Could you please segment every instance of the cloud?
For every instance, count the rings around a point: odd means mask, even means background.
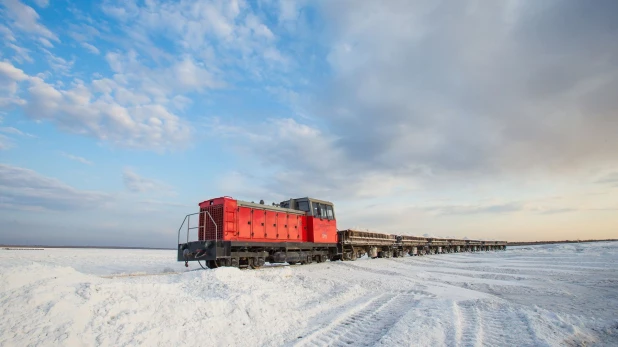
[[[605,175],[597,180],[596,183],[605,184],[618,187],[618,172],[612,172]]]
[[[91,53],[96,54],[96,55],[100,54],[100,52],[98,48],[97,48],[93,45],[86,42],[82,42],[81,45]]]
[[[0,34],[2,34],[8,42],[9,41],[13,42],[17,40],[16,39],[11,29],[10,29],[4,25],[0,24]]]
[[[34,1],[37,5],[38,6],[42,8],[46,8],[49,4],[49,0],[34,0]]]
[[[103,36],[100,30],[89,24],[97,25],[101,30],[106,31],[107,29],[105,24],[101,22],[96,22],[91,18],[74,9],[74,14],[76,18],[76,22],[68,24],[68,36],[69,36],[78,42],[88,44],[88,42],[92,42],[102,37]],[[80,23],[77,21],[85,21]]]
[[[443,215],[456,215],[479,214],[500,214],[521,211],[525,208],[521,203],[512,202],[510,203],[482,205],[455,205],[424,208],[428,211]]]
[[[126,189],[131,192],[136,193],[147,193],[161,191],[172,191],[171,187],[164,183],[157,180],[146,178],[140,176],[130,169],[126,168],[123,172],[123,181]]]
[[[111,197],[107,194],[100,192],[79,190],[68,185],[54,178],[44,176],[32,170],[5,164],[0,164],[0,208],[5,209],[36,210],[54,210],[59,211],[100,208],[102,204],[110,201]]]
[[[30,50],[27,49],[16,45],[12,43],[6,43],[6,45],[14,50],[16,55],[13,58],[13,60],[19,63],[23,63],[25,61],[31,63],[33,62],[33,60],[29,54]]]
[[[23,132],[17,128],[11,127],[0,127],[0,150],[7,150],[11,148],[15,147],[13,139],[9,137],[4,135],[5,134],[15,135],[23,137],[34,138],[37,136],[27,133]],[[2,99],[0,99],[0,105],[2,105]]]
[[[195,207],[192,205],[184,204],[180,203],[176,203],[167,201],[149,200],[142,200],[138,203],[143,204],[156,206],[160,206],[181,207]]]
[[[173,202],[149,199],[137,202],[136,212],[140,213],[149,214],[168,214],[173,209],[180,211],[185,211],[188,209],[193,209],[195,205],[191,205]]]
[[[554,209],[548,209],[540,213],[545,214],[555,214],[573,212],[578,211],[577,209],[571,208],[558,208]]]
[[[7,150],[13,147],[14,147],[14,145],[11,139],[8,137],[2,134],[0,134],[0,151],[3,150]]]
[[[417,186],[436,187],[448,181],[495,182],[506,179],[521,179],[533,174],[569,174],[601,163],[615,161],[615,150],[618,146],[617,100],[612,93],[618,89],[618,46],[614,44],[618,26],[613,17],[618,3],[604,0],[593,6],[574,0],[522,6],[501,2],[479,7],[473,0],[450,3],[395,1],[384,3],[339,1],[321,2],[318,9],[326,24],[320,33],[329,38],[324,41],[327,77],[314,79],[310,97],[303,98],[312,117],[302,121],[285,119],[250,125],[232,137],[248,144],[242,151],[258,158],[272,172],[271,179],[261,181],[264,186],[286,192],[298,190],[297,182],[303,182],[302,189],[319,194],[358,197],[357,192],[366,191],[361,195],[378,197],[397,193],[400,188],[413,189]],[[510,211],[517,206],[492,206],[458,210],[467,213]],[[307,11],[285,10],[284,18]]]
[[[28,133],[23,132],[16,128],[12,127],[0,127],[0,132],[4,133],[9,134],[17,135],[27,137],[37,137],[33,135]]]
[[[105,57],[111,68],[115,73],[114,80],[107,80],[110,86],[117,86],[128,87],[128,85],[138,85],[143,92],[154,99],[159,99],[166,100],[167,96],[179,94],[179,92],[189,92],[202,91],[221,87],[225,84],[219,81],[213,74],[204,67],[204,64],[196,62],[192,57],[186,56],[178,61],[174,61],[170,66],[164,68],[160,67],[153,69],[146,66],[139,55],[135,51],[131,51],[126,54],[118,53],[114,52],[108,53]]]
[[[180,116],[182,112],[189,112],[193,93],[203,94],[215,89],[226,88],[249,79],[263,80],[269,73],[272,77],[287,68],[291,61],[277,46],[277,37],[264,20],[264,15],[244,1],[228,1],[217,0],[209,2],[164,2],[105,1],[100,8],[109,17],[93,19],[72,8],[76,20],[67,27],[67,34],[92,54],[100,54],[101,40],[113,43],[115,47],[103,56],[112,71],[106,76],[100,75],[89,81],[69,78],[83,75],[81,71],[73,71],[75,59],[57,55],[44,48],[51,46],[60,39],[41,24],[35,31],[33,24],[28,27],[38,34],[33,39],[41,48],[55,74],[30,76],[6,62],[8,68],[22,76],[5,75],[6,84],[10,89],[9,97],[0,97],[0,107],[22,106],[27,116],[37,121],[46,120],[54,124],[62,131],[88,136],[120,146],[161,151],[183,148],[190,142],[192,131],[190,124]],[[31,23],[38,22],[39,16],[32,8],[14,0],[6,0],[6,6],[12,9],[12,18],[28,17]],[[16,19],[13,25],[0,27],[5,36],[12,37],[12,31],[20,28]],[[28,58],[27,51],[18,51],[22,60]],[[109,26],[108,18],[115,22],[114,26]]]
[[[25,80],[29,78],[29,76],[25,74],[22,70],[15,67],[11,64],[7,62],[0,61],[0,76],[3,76],[7,78],[9,82],[17,82]]]
[[[323,9],[333,30],[328,59],[334,75],[330,84],[319,97],[315,111],[339,138],[336,144],[351,161],[364,162],[367,168],[378,166],[390,171],[404,163],[423,164],[442,174],[484,173],[488,174],[524,172],[536,167],[551,170],[568,170],[610,158],[618,145],[616,115],[617,103],[610,91],[618,89],[618,46],[612,44],[618,30],[612,15],[617,10],[615,1],[603,1],[592,7],[577,1],[556,2],[548,5],[540,3],[520,8],[509,6],[504,2],[481,7],[468,0],[455,4],[394,1],[386,5],[366,2],[352,6],[350,2],[325,2]],[[588,16],[580,17],[583,10]]]
[[[3,0],[2,5],[7,9],[4,13],[11,21],[10,25],[14,28],[26,33],[32,34],[38,37],[47,47],[53,46],[49,40],[60,42],[59,38],[43,25],[39,23],[39,15],[33,8],[24,4],[18,0]]]
[[[6,86],[15,103],[23,105],[26,115],[32,119],[50,121],[64,131],[93,137],[110,142],[119,146],[158,150],[181,147],[191,138],[191,129],[189,125],[162,105],[154,103],[148,97],[134,98],[130,100],[133,94],[127,93],[117,101],[109,97],[110,92],[122,93],[125,88],[111,80],[96,80],[89,86],[77,79],[70,88],[57,88],[38,77],[28,76],[21,70],[6,62],[0,62],[0,80],[8,81]],[[27,100],[17,98],[18,84],[27,84],[26,92]]]
[[[93,162],[90,161],[82,157],[77,156],[67,153],[61,152],[61,155],[72,160],[79,162],[83,164],[89,165],[93,165]]]
[[[19,83],[29,78],[22,70],[15,68],[11,63],[0,61],[0,108],[8,108],[14,105],[25,105],[25,100],[19,97],[18,93],[19,89]]]
[[[50,67],[57,73],[65,75],[69,75],[75,60],[69,61],[61,57],[55,55],[48,50],[42,49],[47,57],[47,61]]]
[[[274,74],[282,69],[281,63],[288,63],[287,59],[277,48],[275,35],[262,19],[265,16],[258,14],[245,0],[235,1],[216,0],[205,2],[190,2],[166,3],[148,2],[141,4],[124,1],[108,1],[102,7],[104,13],[120,22],[119,28],[132,40],[126,44],[151,57],[165,56],[171,52],[162,52],[153,43],[153,38],[164,38],[174,41],[173,49],[177,50],[176,55],[189,55],[206,63],[215,70],[222,70],[226,67],[233,66],[241,70],[250,70],[251,74],[244,77],[261,76],[263,70]]]
[[[525,212],[528,216],[535,215],[550,215],[574,212],[615,210],[610,204],[608,207],[599,207],[605,204],[600,201],[596,201],[585,203],[581,202],[581,196],[571,196],[569,200],[573,200],[570,203],[561,198],[540,198],[522,201],[515,201],[468,204],[431,206],[427,207],[417,206],[414,208],[429,212],[436,215],[465,215],[488,214],[499,215],[520,212]]]
[[[342,151],[336,147],[337,137],[322,131],[316,127],[301,123],[291,118],[270,119],[260,124],[247,125],[243,124],[232,125],[215,118],[208,125],[209,133],[213,136],[218,136],[230,139],[234,142],[239,155],[247,158],[248,165],[269,168],[269,173],[263,177],[253,177],[241,171],[235,173],[233,184],[228,184],[231,177],[227,177],[223,180],[224,186],[241,194],[247,191],[262,191],[269,192],[270,198],[275,200],[295,196],[305,196],[309,191],[314,196],[336,200],[362,198],[377,198],[393,194],[406,194],[417,187],[417,178],[409,175],[411,171],[421,174],[422,169],[407,167],[398,172],[381,172],[379,168],[364,171],[361,176],[356,172],[364,166],[348,160]],[[261,188],[256,190],[250,187],[261,183]],[[259,162],[253,163],[255,157]],[[278,173],[272,175],[273,170]]]

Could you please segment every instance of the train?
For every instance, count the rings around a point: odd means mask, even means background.
[[[365,255],[372,259],[448,253],[506,250],[507,241],[493,241],[412,236],[403,234],[389,234],[350,229],[338,230],[334,203],[307,197],[286,200],[277,204],[267,205],[262,199],[259,203],[237,200],[229,196],[224,196],[199,202],[199,211],[186,215],[178,231],[178,253],[177,260],[188,266],[189,262],[197,261],[202,268],[232,267],[257,269],[268,263],[308,264],[329,261],[353,261]],[[186,231],[186,239],[182,233]]]

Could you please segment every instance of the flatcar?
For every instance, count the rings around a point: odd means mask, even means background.
[[[277,204],[267,205],[262,201],[257,203],[238,200],[227,196],[202,201],[199,205],[199,212],[187,215],[178,231],[178,261],[183,261],[187,267],[190,261],[198,261],[203,268],[214,268],[222,266],[259,268],[266,263],[287,263],[292,264],[344,260],[354,260],[365,255],[371,258],[401,257],[407,254],[416,255],[484,250],[502,250],[506,248],[506,241],[491,241],[443,239],[379,233],[347,229],[338,231],[334,206],[331,202],[307,197],[286,200]],[[180,240],[183,231],[186,231],[186,239]],[[197,240],[190,239],[193,234],[197,235]],[[197,220],[197,227],[191,224]]]

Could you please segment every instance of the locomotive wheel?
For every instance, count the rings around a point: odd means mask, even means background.
[[[239,266],[239,259],[237,258],[232,258],[231,261],[231,267],[234,267],[238,268]]]
[[[350,260],[354,261],[357,260],[357,253],[353,251],[351,253]]]
[[[261,266],[258,258],[248,258],[248,261],[250,268],[254,269],[258,269],[262,267]]]

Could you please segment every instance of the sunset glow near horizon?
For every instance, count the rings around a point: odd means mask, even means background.
[[[515,241],[618,238],[618,26],[616,1],[316,1],[257,0],[253,1],[136,1],[0,0],[0,244],[22,244],[175,247],[176,233],[185,215],[196,212],[200,201],[226,195],[240,200],[274,202],[305,196],[334,202],[338,227],[416,235]]]

